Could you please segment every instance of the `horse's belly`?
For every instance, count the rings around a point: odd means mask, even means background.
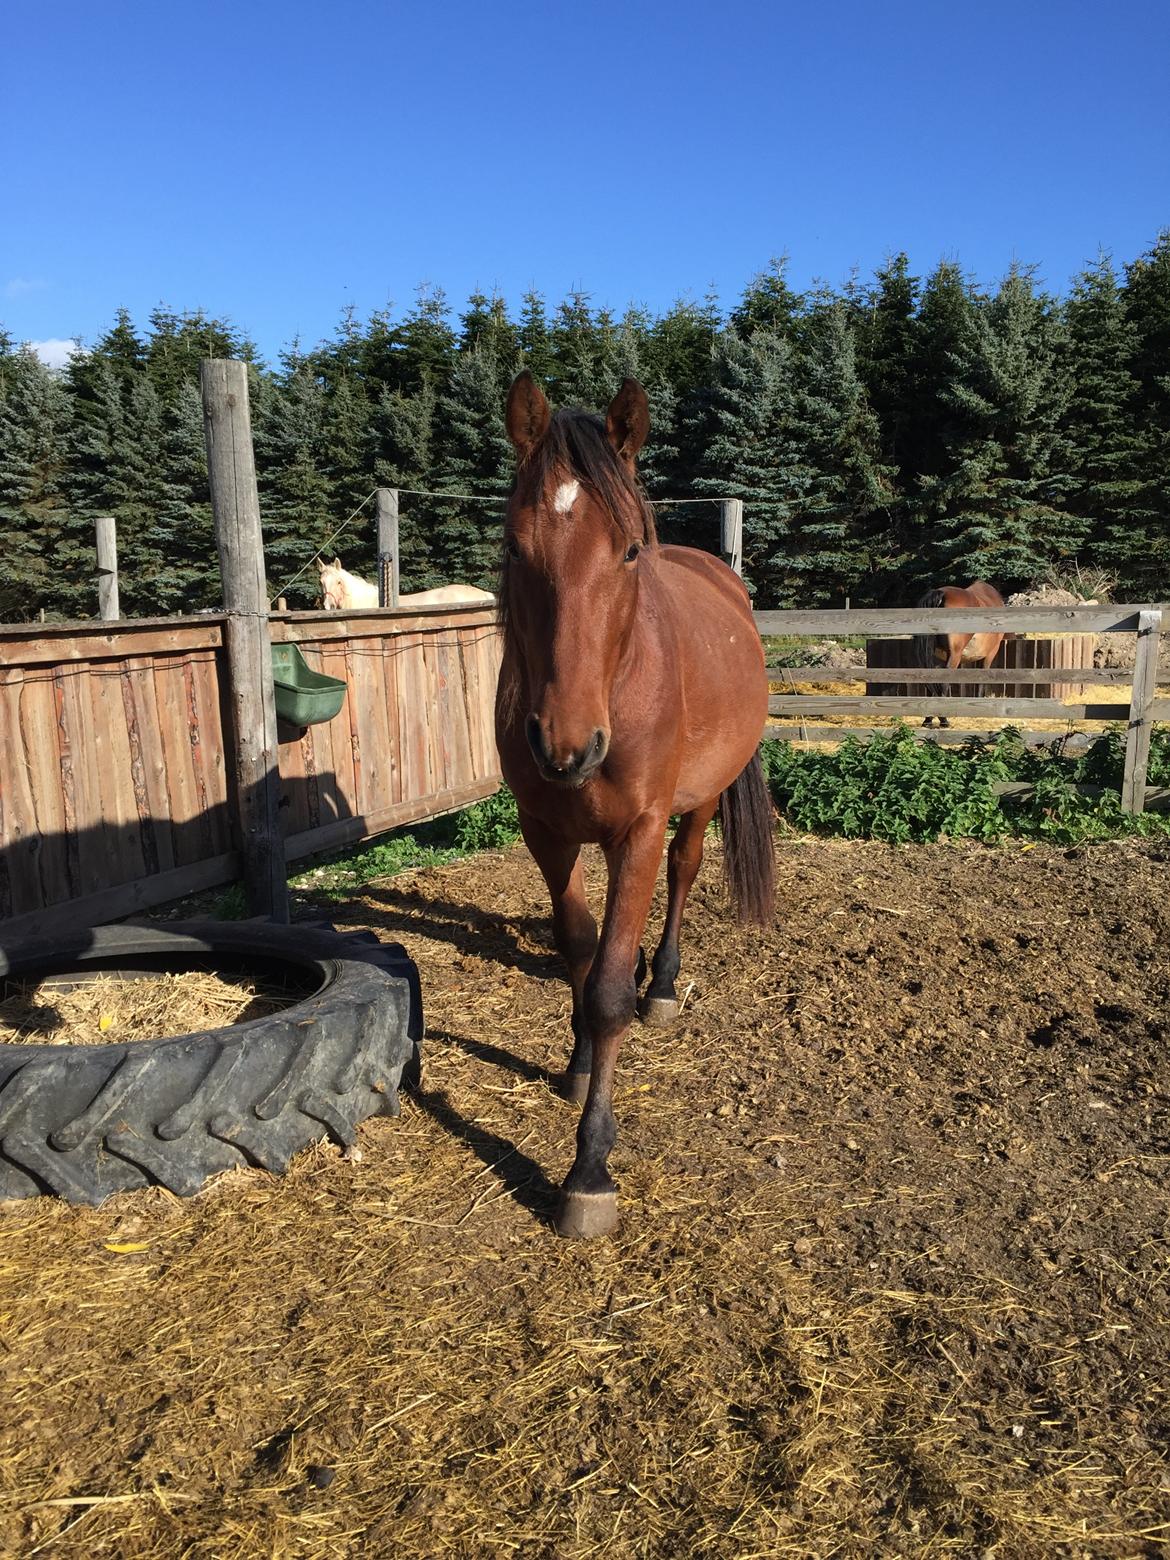
[[[962,654],[962,661],[967,662],[985,662],[995,657],[1003,636],[999,634],[984,633],[972,636]]]

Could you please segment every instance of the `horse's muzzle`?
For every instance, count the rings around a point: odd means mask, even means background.
[[[538,715],[530,714],[526,722],[526,736],[539,772],[546,781],[562,786],[580,787],[602,766],[610,744],[608,734],[598,727],[583,749],[554,750],[549,744]]]

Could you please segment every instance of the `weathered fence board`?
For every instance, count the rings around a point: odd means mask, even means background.
[[[891,634],[931,634],[977,632],[1033,633],[1040,634],[1121,632],[1136,634],[1139,614],[1144,609],[1166,610],[1166,603],[1064,607],[1016,607],[972,609],[874,608],[839,610],[778,610],[753,613],[760,634],[816,637]]]
[[[49,931],[135,913],[168,899],[230,880],[240,873],[239,837],[230,796],[230,723],[225,720],[226,663],[222,618],[125,622],[94,632],[91,624],[0,628],[0,936]],[[347,697],[339,716],[279,745],[281,824],[289,859],[345,845],[488,795],[500,784],[491,718],[500,646],[492,608],[364,612],[351,638],[346,614],[274,614],[269,627],[274,642],[293,638],[312,667],[347,680]]]
[[[968,672],[900,667],[897,662],[912,655],[908,639],[867,642],[867,668],[824,669],[806,681],[861,681],[867,686],[864,696],[771,694],[768,713],[794,717],[788,726],[768,725],[766,736],[824,742],[870,735],[882,727],[833,728],[811,724],[811,717],[927,716],[1113,722],[1128,716],[1122,804],[1127,810],[1142,810],[1152,723],[1170,719],[1170,699],[1157,699],[1159,645],[1165,607],[1121,605],[1049,608],[959,609],[864,609],[856,611],[784,611],[753,614],[760,633],[813,636],[884,633],[897,636],[1002,630],[1015,636],[1034,633],[1050,636],[1036,643],[1014,636],[1001,651],[996,668]],[[1091,659],[1095,633],[1137,634],[1136,663],[1132,676],[1107,680],[1132,684],[1129,708],[1115,703],[1067,703],[1053,694],[1067,681],[1076,692],[1105,680],[1069,662]],[[937,690],[952,686],[1002,687],[1004,697],[945,695]],[[771,679],[799,687],[803,669],[778,669]],[[972,733],[956,732],[934,740],[967,741]],[[1030,664],[1019,670],[1002,664],[1009,657]],[[1064,663],[1055,670],[1047,662]]]
[[[1076,704],[1050,699],[908,696],[901,697],[774,694],[769,698],[769,712],[773,714],[830,715],[867,715],[920,716],[927,711],[933,715],[959,716],[964,715],[1004,718],[1046,718],[1076,721],[1113,721],[1123,717],[1127,706],[1118,703]],[[1149,707],[1152,720],[1170,719],[1170,699],[1152,701]]]
[[[864,667],[834,667],[822,665],[806,667],[768,667],[769,682],[799,686],[807,684],[864,682],[876,691],[884,685],[921,687],[929,685],[956,686],[1037,687],[1049,685],[1128,686],[1133,682],[1133,668],[1086,669],[1078,667],[1011,669],[996,667],[988,669],[968,667],[953,669],[914,668],[879,663]],[[901,643],[895,639],[870,642],[885,645]],[[890,675],[895,669],[898,675],[895,683]]]
[[[1007,697],[1052,697],[1057,685],[1067,685],[1067,696],[1074,696],[1100,680],[1092,669],[1097,636],[1075,633],[1043,638],[1029,638],[1017,635],[1003,641],[992,668],[960,668],[969,684],[1003,685]],[[960,672],[939,667],[920,668],[912,665],[914,656],[912,641],[907,638],[868,639],[866,647],[867,671],[882,668],[899,671],[882,686],[881,678],[866,678],[875,685],[870,691],[890,695],[910,692],[924,684],[950,685]],[[1106,674],[1104,681],[1121,681]],[[1050,670],[1048,677],[1039,674]]]

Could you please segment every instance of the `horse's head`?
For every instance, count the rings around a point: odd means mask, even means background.
[[[330,611],[341,610],[343,606],[344,582],[345,572],[340,564],[339,558],[335,558],[331,564],[326,564],[323,560],[318,559],[320,589],[324,610]]]
[[[511,647],[518,659],[516,695],[535,762],[545,779],[563,784],[582,785],[603,763],[610,743],[610,695],[630,634],[639,597],[640,553],[656,544],[652,513],[636,486],[635,461],[649,431],[649,409],[643,387],[627,378],[602,420],[579,410],[552,413],[532,374],[524,370],[513,383],[507,400],[507,431],[516,451],[519,469],[506,513],[501,604]]]

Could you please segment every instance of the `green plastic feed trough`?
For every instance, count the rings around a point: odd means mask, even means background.
[[[306,726],[331,720],[338,714],[345,699],[346,681],[322,674],[309,667],[297,645],[289,643],[271,645],[276,711],[279,718],[294,726]]]

